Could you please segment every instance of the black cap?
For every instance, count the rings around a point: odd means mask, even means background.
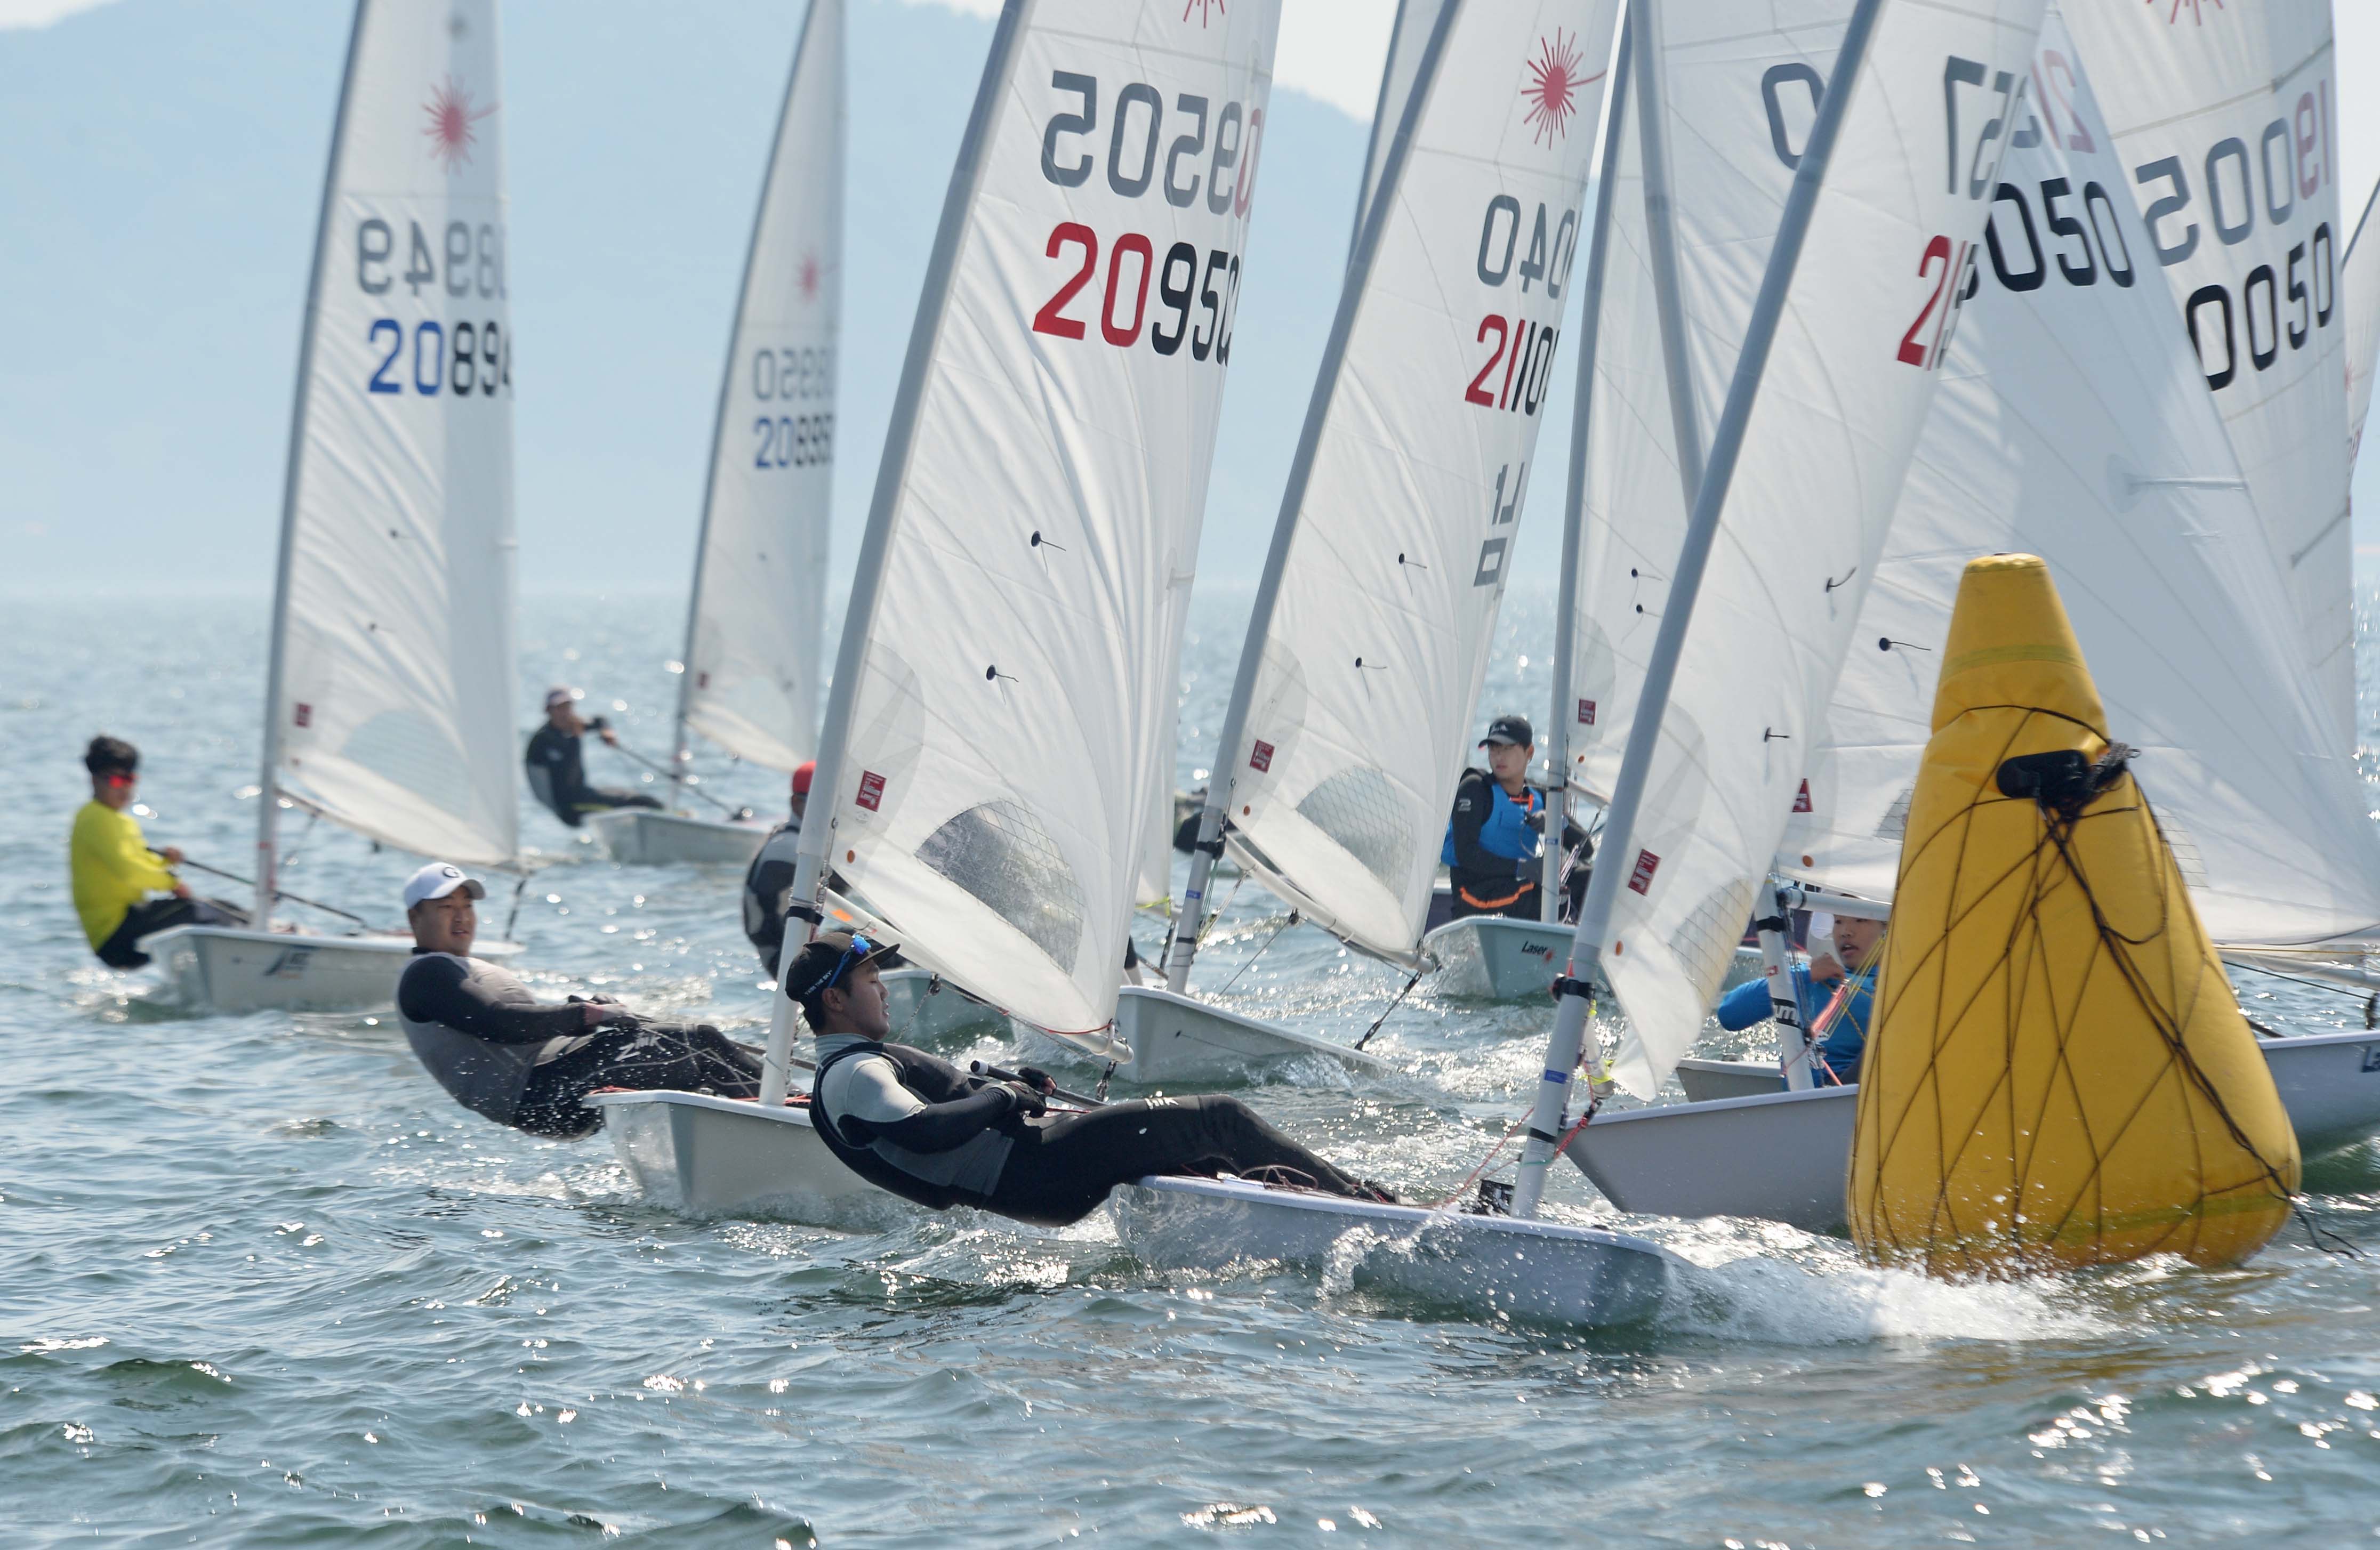
[[[784,975],[784,990],[789,999],[802,1001],[823,988],[840,967],[844,976],[836,983],[846,983],[851,971],[864,964],[873,963],[880,969],[902,964],[898,944],[858,933],[838,930],[823,933],[804,945],[795,956]],[[854,954],[856,942],[867,942],[866,950]]]
[[[1534,733],[1530,722],[1524,717],[1516,715],[1503,715],[1492,720],[1486,735],[1478,745],[1505,745],[1534,747]]]

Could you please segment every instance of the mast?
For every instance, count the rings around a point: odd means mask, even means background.
[[[1572,722],[1571,674],[1575,644],[1579,564],[1598,331],[1605,278],[1612,188],[1619,164],[1619,146],[1627,110],[1633,30],[1631,9],[1623,6],[1618,28],[1591,219],[1589,264],[1583,295],[1577,386],[1570,448],[1551,686],[1545,831],[1541,839],[1541,919],[1548,925],[1559,922],[1562,842],[1568,814],[1569,729]]]
[[[1391,107],[1391,92],[1396,80],[1398,49],[1408,20],[1411,0],[1397,0],[1373,123],[1373,132],[1367,139],[1366,155],[1358,188],[1358,199],[1350,236],[1350,264],[1360,249],[1371,206],[1377,161],[1379,155],[1378,124]],[[1399,124],[1403,123],[1403,113],[1399,110]]]
[[[1659,0],[1644,0],[1645,43],[1635,61],[1644,200],[1646,216],[1648,258],[1652,275],[1684,506],[1694,512],[1704,472],[1704,449],[1684,324],[1667,137],[1666,109],[1661,75],[1663,39]]]
[[[711,527],[722,443],[727,432],[727,416],[757,257],[769,210],[786,126],[820,8],[842,0],[811,0],[796,45],[757,201],[722,368],[695,554],[671,745],[671,776],[674,800],[681,805],[691,752],[687,732],[697,634],[702,600],[702,584]]]
[[[1302,430],[1254,605],[1215,760],[1166,964],[1166,988],[1182,995],[1196,951],[1207,888],[1223,846],[1221,833],[1236,772],[1237,755],[1260,669],[1262,655],[1333,393],[1384,228],[1389,196],[1401,180],[1413,136],[1435,80],[1444,45],[1463,0],[1446,0],[1437,18],[1375,192],[1364,212],[1363,229],[1342,285],[1342,296]]]
[[[792,957],[822,919],[818,901],[840,800],[840,781],[857,687],[857,669],[866,653],[901,490],[914,447],[917,422],[928,372],[947,311],[951,277],[981,170],[981,154],[1012,68],[1016,40],[1032,0],[1005,0],[949,187],[896,395],[850,594],[822,730],[807,819],[802,830],[777,978],[780,987]],[[794,1007],[788,997],[775,995],[759,1100],[766,1107],[782,1103],[789,1083]],[[800,942],[790,926],[793,918],[808,923]]]
[[[1825,94],[1784,211],[1702,479],[1695,490],[1670,597],[1662,617],[1606,823],[1606,857],[1627,854],[1689,624],[1784,305],[1881,7],[1881,0],[1858,0],[1838,56],[1834,89]],[[1571,1079],[1584,1043],[1591,994],[1576,972],[1597,973],[1622,870],[1608,859],[1596,869],[1576,926],[1569,966],[1559,983],[1560,1005],[1527,1131],[1512,1206],[1516,1217],[1535,1217],[1565,1118]],[[1645,54],[1651,61],[1658,29],[1648,26]]]
[[[330,240],[338,174],[344,159],[352,87],[370,0],[357,0],[318,218],[317,240],[303,319],[276,563],[260,780],[256,872],[257,899],[250,921],[253,929],[269,929],[277,887],[278,762],[281,747],[280,708],[283,687],[288,605],[305,426],[312,391],[314,348],[325,253]]]

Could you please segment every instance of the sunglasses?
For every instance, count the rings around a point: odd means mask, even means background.
[[[813,994],[820,994],[835,986],[846,970],[864,961],[874,950],[873,944],[864,936],[854,934],[851,947],[845,951],[832,972]]]
[[[138,774],[120,771],[111,771],[100,776],[103,781],[112,787],[128,787],[137,783]]]

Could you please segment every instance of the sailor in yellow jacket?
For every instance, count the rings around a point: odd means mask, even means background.
[[[83,760],[91,779],[92,799],[78,812],[71,833],[69,856],[73,898],[88,939],[100,960],[115,968],[140,968],[150,961],[136,946],[141,938],[174,926],[191,924],[245,926],[245,914],[219,901],[196,898],[168,868],[183,859],[178,848],[151,852],[137,820],[129,813],[138,783],[138,752],[129,743],[103,735],[91,740]]]

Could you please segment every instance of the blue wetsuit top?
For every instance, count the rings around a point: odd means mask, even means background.
[[[1816,1043],[1817,1054],[1834,1081],[1846,1084],[1856,1083],[1873,1011],[1874,975],[1861,982],[1832,1026]],[[1770,1003],[1766,978],[1754,978],[1727,994],[1715,1010],[1722,1027],[1731,1031],[1748,1028],[1770,1016]],[[1807,966],[1797,965],[1791,970],[1797,999],[1805,1028],[1813,1025],[1843,982],[1839,978],[1814,984]],[[1828,1084],[1826,1074],[1816,1073],[1820,1084]]]

